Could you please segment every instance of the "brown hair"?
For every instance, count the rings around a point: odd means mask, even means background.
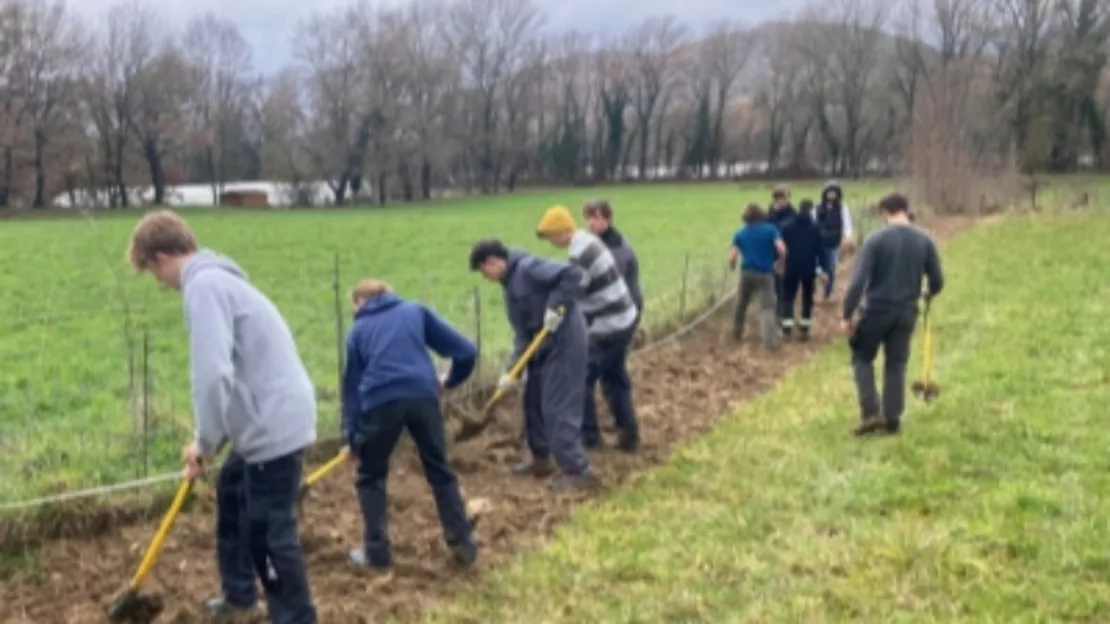
[[[374,298],[384,294],[394,292],[392,287],[386,282],[376,279],[364,279],[357,283],[350,293],[351,302],[356,302],[361,299],[366,300]]]
[[[745,224],[751,224],[765,220],[767,218],[766,213],[762,207],[757,202],[750,202],[747,206],[743,214],[743,220]]]
[[[789,191],[784,187],[780,186],[774,188],[772,192],[772,199],[786,199],[789,195]]]
[[[599,216],[608,221],[612,221],[613,213],[610,203],[604,199],[594,199],[584,203],[582,209],[583,217],[588,219]]]
[[[146,215],[137,223],[132,233],[127,252],[127,259],[134,270],[138,272],[149,270],[154,263],[158,253],[170,256],[183,256],[197,252],[197,244],[194,234],[184,219],[171,210],[160,210]]]
[[[880,210],[889,214],[905,213],[909,211],[909,201],[905,196],[899,193],[892,193],[880,199],[879,206]]]

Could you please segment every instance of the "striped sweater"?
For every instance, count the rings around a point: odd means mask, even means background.
[[[602,338],[631,328],[637,319],[638,311],[625,280],[620,275],[614,257],[601,239],[585,230],[577,230],[572,239],[569,248],[570,261],[581,268],[584,273],[578,303],[587,320],[590,338]]]

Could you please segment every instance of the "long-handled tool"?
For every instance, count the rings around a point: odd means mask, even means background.
[[[181,484],[171,505],[147,549],[136,572],[125,591],[116,598],[108,610],[109,621],[116,622],[147,623],[155,620],[165,606],[160,597],[141,594],[139,590],[153,569],[156,562],[163,549],[166,538],[180,513],[185,502],[194,484],[194,479],[184,479]]]
[[[504,396],[504,390],[498,387],[484,407],[481,418],[475,421],[465,420],[455,439],[456,442],[462,442],[477,436],[488,427],[494,417],[492,408]],[[518,359],[506,374],[514,381],[518,380],[526,367],[551,332],[547,327],[543,327],[535,336]]]
[[[313,486],[344,464],[348,457],[347,449],[341,451],[333,458],[309,474],[303,481],[300,487],[298,495],[298,505],[301,504]]]
[[[940,388],[933,378],[933,341],[931,319],[930,315],[931,303],[927,298],[923,316],[923,329],[924,333],[923,346],[923,380],[914,382],[911,386],[911,390],[916,397],[928,403],[939,397]]]

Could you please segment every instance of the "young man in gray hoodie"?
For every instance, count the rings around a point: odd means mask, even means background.
[[[195,439],[184,448],[185,477],[194,479],[205,471],[212,457],[229,442],[232,450],[219,472],[217,483],[217,556],[223,595],[206,601],[206,610],[218,619],[248,613],[256,608],[255,579],[257,574],[265,591],[269,617],[275,624],[316,624],[317,614],[311,597],[294,511],[302,470],[302,453],[316,438],[316,404],[314,387],[300,358],[288,325],[272,302],[249,282],[244,272],[229,259],[199,248],[189,226],[177,214],[167,210],[146,215],[133,230],[128,253],[131,265],[137,272],[150,272],[159,283],[182,293],[190,351],[190,374],[195,415]]]

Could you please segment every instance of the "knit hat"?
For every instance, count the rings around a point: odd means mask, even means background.
[[[573,231],[577,227],[573,218],[568,209],[562,206],[553,206],[546,210],[539,223],[536,230],[537,236],[542,238],[549,235],[561,232]]]

